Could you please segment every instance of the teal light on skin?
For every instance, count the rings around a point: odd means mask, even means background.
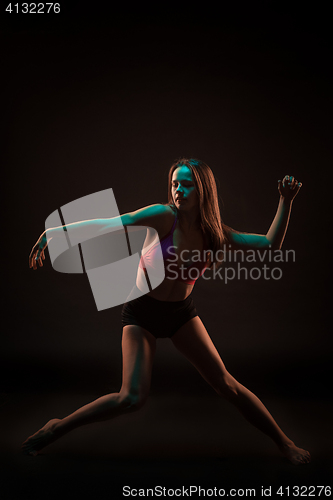
[[[191,170],[187,166],[182,166],[175,169],[173,173],[172,180],[172,186],[171,190],[174,203],[178,210],[182,212],[191,212],[192,217],[196,218],[199,213],[199,199],[193,179]],[[176,199],[179,195],[184,201],[179,201]]]

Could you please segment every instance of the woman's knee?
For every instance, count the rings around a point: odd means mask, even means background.
[[[227,372],[222,374],[217,382],[214,386],[215,391],[221,396],[227,399],[233,399],[238,396],[239,384],[237,381],[230,373]]]
[[[137,391],[131,391],[127,392],[121,391],[119,394],[119,404],[122,409],[130,411],[135,411],[140,409],[145,403],[147,399],[148,395],[140,393]]]

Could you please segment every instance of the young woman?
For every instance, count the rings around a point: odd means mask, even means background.
[[[196,278],[204,272],[205,268],[218,265],[217,253],[226,242],[236,248],[250,249],[281,248],[289,219],[292,202],[302,185],[292,177],[287,176],[277,183],[280,197],[277,213],[266,235],[239,233],[222,223],[219,209],[217,189],[213,173],[207,165],[199,160],[182,158],[170,167],[168,182],[168,204],[156,204],[110,219],[99,219],[74,223],[70,229],[79,232],[89,231],[90,237],[108,227],[114,228],[134,225],[147,226],[156,230],[159,235],[165,269],[165,277],[161,284],[146,294],[124,304],[122,312],[123,333],[122,340],[123,368],[122,385],[119,393],[108,394],[86,405],[64,418],[51,420],[22,444],[24,454],[35,455],[44,447],[75,428],[90,423],[110,419],[121,414],[141,408],[148,396],[157,337],[170,337],[174,345],[197,369],[206,381],[214,388],[218,395],[231,402],[244,416],[251,423],[271,438],[286,457],[295,465],[310,462],[310,452],[297,447],[283,432],[260,400],[228,372],[196,311],[191,294]],[[48,241],[59,234],[63,227],[49,229],[42,234],[30,253],[29,264],[34,270],[43,265],[44,251]],[[153,269],[156,256],[156,248],[152,247],[144,256],[140,264],[146,275]]]

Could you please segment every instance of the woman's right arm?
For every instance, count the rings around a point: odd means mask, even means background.
[[[37,269],[36,261],[42,267],[42,260],[45,259],[44,251],[49,241],[53,238],[57,238],[65,229],[70,232],[75,234],[76,238],[82,241],[96,237],[106,233],[120,229],[124,226],[148,226],[154,228],[159,234],[165,222],[165,218],[171,211],[170,207],[160,204],[154,204],[123,215],[111,218],[96,219],[81,221],[52,228],[50,228],[43,232],[32,249],[29,258],[29,268]]]

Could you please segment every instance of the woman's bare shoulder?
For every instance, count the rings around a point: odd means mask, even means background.
[[[174,220],[175,214],[173,210],[170,205],[158,204],[154,204],[139,209],[128,214],[125,214],[123,223],[127,225],[136,225],[152,227],[158,231],[158,233],[163,233],[165,229]]]

